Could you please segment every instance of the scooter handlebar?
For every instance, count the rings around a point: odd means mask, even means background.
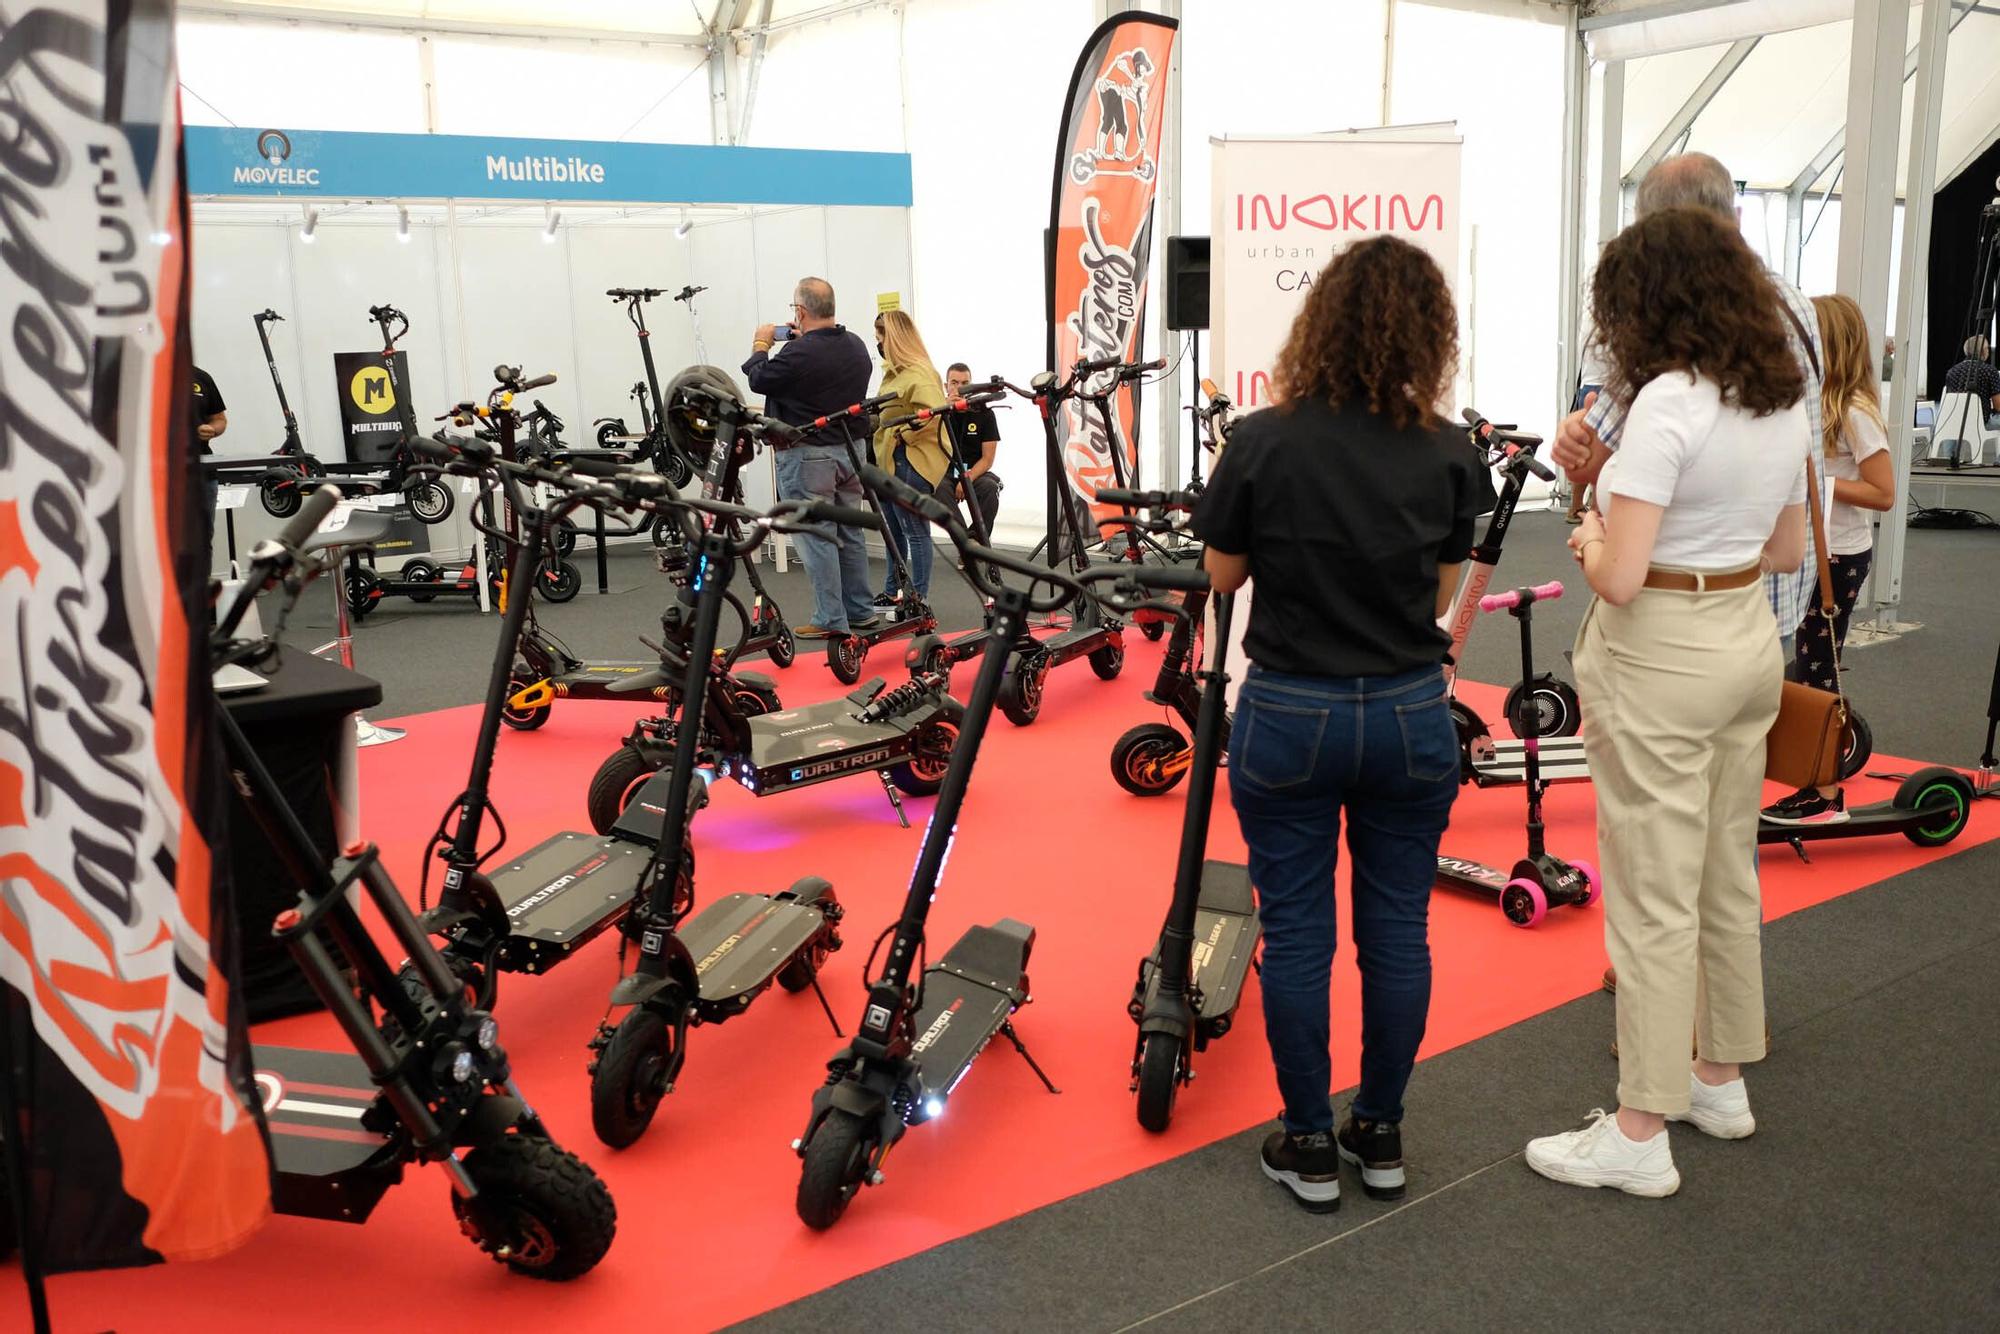
[[[962,521],[951,507],[945,505],[934,497],[906,484],[886,471],[872,464],[863,464],[859,472],[865,484],[877,494],[928,521],[943,527],[957,546],[972,540]]]
[[[1483,595],[1479,602],[1480,610],[1489,613],[1502,610],[1511,610],[1543,600],[1552,600],[1562,596],[1565,586],[1559,581],[1552,581],[1541,585],[1517,588],[1498,593]]]
[[[875,514],[869,510],[838,505],[821,501],[812,501],[802,510],[799,517],[809,522],[829,523],[840,526],[866,530],[881,530],[882,524]]]

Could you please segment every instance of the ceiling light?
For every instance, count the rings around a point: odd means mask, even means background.
[[[684,240],[689,236],[692,228],[692,222],[686,209],[684,207],[679,223],[676,228],[675,233],[676,238]]]
[[[556,238],[560,217],[560,210],[550,209],[547,214],[547,220],[542,239],[545,243],[553,243]]]
[[[398,230],[397,234],[399,242],[408,243],[411,238],[411,227],[409,211],[406,207],[397,206],[398,220]]]
[[[312,243],[319,218],[319,212],[315,209],[306,206],[304,210],[304,220],[300,233],[300,240],[305,243]]]

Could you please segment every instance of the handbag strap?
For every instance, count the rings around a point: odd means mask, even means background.
[[[1833,590],[1824,514],[1825,498],[1821,490],[1816,460],[1822,445],[1822,440],[1812,440],[1809,445],[1805,462],[1808,496],[1807,505],[1815,555],[1819,596],[1818,610],[1825,623],[1834,662],[1835,692],[1845,701],[1840,676],[1838,636],[1833,632],[1837,609]],[[1798,334],[1816,379],[1822,375],[1819,360],[1811,338],[1797,313],[1780,296],[1780,306]],[[1813,387],[1808,383],[1806,390],[1811,393]]]

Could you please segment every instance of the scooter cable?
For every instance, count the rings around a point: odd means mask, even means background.
[[[439,845],[455,841],[455,834],[446,830],[453,813],[461,810],[469,794],[467,789],[455,797],[427,842],[420,871],[419,902],[420,911],[428,911],[428,877]],[[496,840],[487,850],[476,854],[474,864],[475,869],[481,866],[505,845],[507,836],[504,820],[489,796],[482,802],[482,814],[491,818],[497,832]]]

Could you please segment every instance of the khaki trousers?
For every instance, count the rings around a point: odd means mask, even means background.
[[[1573,659],[1583,709],[1585,746],[1596,796],[1607,950],[1617,973],[1617,1028],[1621,1105],[1662,1114],[1684,1112],[1689,1106],[1689,1033],[1702,1057],[1716,1062],[1755,1062],[1766,1050],[1760,940],[1761,898],[1755,859],[1767,735],[1778,710],[1783,666],[1775,622],[1761,581],[1737,590],[1696,592],[1644,589],[1624,608],[1596,601],[1586,614]]]

